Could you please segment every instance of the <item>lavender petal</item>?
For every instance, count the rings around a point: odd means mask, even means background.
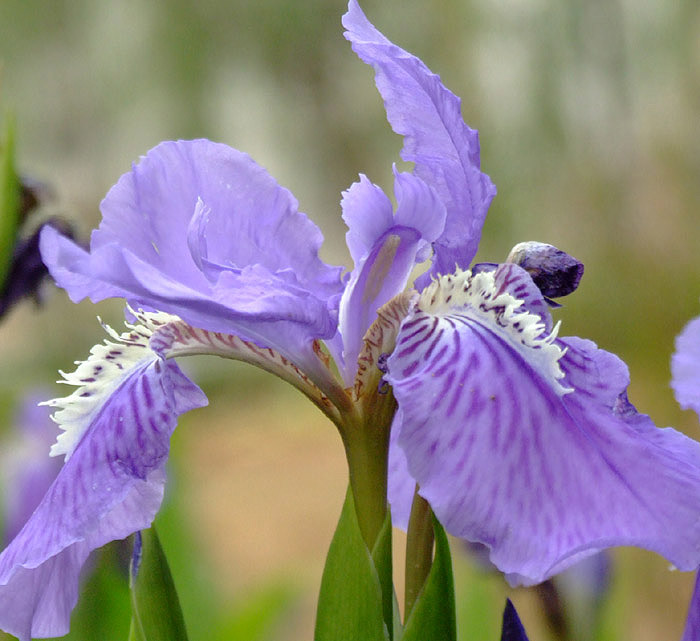
[[[676,350],[671,360],[672,378],[672,384],[678,403],[685,409],[692,409],[700,416],[700,318],[696,318],[688,323],[676,340]]]
[[[414,265],[425,259],[426,250],[439,234],[444,224],[445,212],[434,191],[421,180],[410,174],[395,172],[395,192],[398,205],[394,214],[389,200],[381,190],[364,176],[344,193],[342,204],[344,218],[349,228],[347,239],[355,265],[340,303],[339,327],[342,340],[344,369],[343,373],[346,384],[351,384],[357,368],[357,360],[365,333],[377,317],[377,310],[404,289]]]
[[[244,153],[206,140],[163,142],[152,150],[113,186],[101,205],[103,220],[91,239],[89,253],[51,229],[44,230],[41,241],[42,256],[58,284],[66,289],[74,302],[88,296],[93,302],[110,297],[124,297],[134,305],[176,314],[195,326],[217,332],[234,333],[267,346],[276,347],[294,359],[299,347],[316,338],[329,338],[336,332],[338,303],[343,288],[339,268],[327,266],[317,255],[323,238],[317,227],[298,211],[296,199]]]
[[[472,277],[466,298],[459,299],[458,278],[442,291],[424,292],[415,311],[404,320],[394,353],[388,361],[390,381],[403,416],[398,442],[404,452],[410,472],[446,529],[453,535],[489,546],[492,561],[514,583],[535,584],[599,549],[619,545],[633,545],[656,551],[682,569],[694,569],[700,561],[700,444],[671,429],[659,429],[627,401],[625,391],[630,379],[623,362],[588,341],[574,338],[556,339],[539,319],[499,286],[499,277],[520,268],[510,265]]]
[[[460,99],[448,90],[432,72],[417,58],[393,44],[369,22],[355,0],[351,0],[343,20],[347,38],[358,56],[375,69],[377,87],[383,98],[388,119],[395,132],[404,137],[403,160],[415,163],[415,174],[435,189],[447,212],[446,227],[434,244],[434,260],[432,270],[418,281],[419,288],[425,286],[432,275],[451,273],[455,267],[467,268],[476,252],[487,210],[497,191],[488,176],[480,171],[480,163],[478,133],[465,124],[461,115]]]
[[[92,380],[84,380],[78,394],[82,401],[69,397],[51,404],[63,408],[54,415],[65,422],[63,438],[54,447],[54,453],[66,453],[66,462],[27,523],[0,556],[0,627],[26,641],[33,637],[59,636],[68,633],[70,612],[77,601],[79,571],[91,551],[114,539],[121,539],[136,531],[150,526],[162,500],[165,478],[164,467],[169,447],[169,439],[179,415],[207,403],[203,393],[182,373],[174,362],[165,360],[142,343],[143,337],[134,332],[133,340],[126,334],[123,351],[135,350],[136,355],[110,354],[108,347],[101,351],[102,359],[92,358],[79,366],[78,372],[93,370],[96,381],[101,375],[99,368],[115,361],[123,367],[101,379],[107,390],[102,395]],[[91,403],[91,395],[99,400]]]

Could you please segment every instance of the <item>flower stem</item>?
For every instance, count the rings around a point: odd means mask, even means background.
[[[433,531],[432,511],[427,501],[418,494],[418,487],[416,487],[408,525],[406,551],[405,580],[405,598],[404,621],[407,621],[415,603],[424,585],[430,571],[433,560],[434,530]]]
[[[365,430],[360,434],[354,434],[352,438],[345,441],[346,456],[348,461],[349,473],[359,526],[368,549],[372,550],[384,522],[388,507],[387,496],[388,436],[388,430]]]
[[[345,414],[346,422],[339,429],[344,445],[348,464],[350,484],[352,489],[359,526],[368,548],[371,552],[383,526],[388,509],[387,490],[389,439],[390,431],[397,405],[392,393],[379,393],[379,381],[381,374],[377,371],[377,380],[370,383],[370,389],[378,390],[368,394],[354,407],[357,411],[352,414]]]

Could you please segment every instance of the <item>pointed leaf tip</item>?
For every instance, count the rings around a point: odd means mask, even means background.
[[[175,587],[165,555],[154,527],[135,534],[131,571],[131,589],[132,617],[129,641],[187,641],[187,634],[183,617]]]
[[[362,537],[356,514],[352,492],[348,489],[340,519],[329,550],[323,574],[318,604],[314,641],[389,641],[390,635],[383,617],[382,592],[382,583],[373,559]]]
[[[529,641],[523,626],[515,608],[510,599],[507,599],[503,615],[503,623],[501,641]]]

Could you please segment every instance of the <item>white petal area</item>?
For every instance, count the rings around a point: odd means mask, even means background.
[[[154,330],[165,323],[179,320],[175,317],[167,314],[157,313],[141,316],[147,323],[139,325],[126,324],[130,330],[119,335],[109,325],[102,325],[114,340],[107,340],[93,347],[87,360],[77,363],[77,369],[71,373],[60,372],[64,379],[58,382],[78,387],[70,396],[50,400],[43,404],[59,408],[52,416],[63,431],[51,449],[51,454],[55,456],[63,454],[68,459],[88,428],[97,418],[107,400],[138,371],[145,370],[158,359],[158,355],[149,347],[149,341]]]
[[[513,265],[503,264],[493,271],[474,273],[459,270],[454,274],[440,277],[423,291],[418,302],[418,308],[439,321],[447,317],[449,327],[454,322],[482,325],[495,332],[515,349],[557,389],[560,395],[572,391],[558,381],[564,377],[558,362],[564,353],[561,347],[554,342],[558,331],[558,325],[551,329],[548,315],[544,318],[537,313],[539,300],[516,297],[521,293],[528,293],[532,288],[532,281],[522,269]]]

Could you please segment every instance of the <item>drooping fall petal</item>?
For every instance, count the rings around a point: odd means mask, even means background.
[[[538,583],[586,555],[614,545],[633,545],[657,551],[681,569],[693,569],[700,561],[700,444],[671,429],[658,429],[628,402],[625,393],[629,381],[626,366],[616,357],[579,338],[560,339],[546,329],[552,324],[530,310],[538,294],[529,276],[516,265],[505,264],[493,271],[443,278],[425,292],[402,326],[387,376],[399,404],[401,420],[394,443],[404,451],[408,471],[447,530],[454,535],[489,546],[491,561],[515,583]],[[515,297],[511,292],[530,289],[530,295]],[[521,300],[530,299],[530,309]]]
[[[0,627],[26,641],[33,637],[59,636],[67,633],[71,611],[77,601],[79,572],[90,552],[110,541],[123,538],[136,531],[150,526],[162,500],[165,477],[164,467],[169,448],[169,440],[179,415],[189,410],[206,404],[206,397],[179,369],[177,365],[149,347],[149,339],[157,325],[133,327],[115,341],[94,347],[91,357],[79,365],[75,373],[66,375],[66,381],[79,387],[71,396],[51,402],[58,410],[55,415],[64,431],[52,450],[56,454],[65,454],[66,461],[55,480],[26,524],[0,556]]]

